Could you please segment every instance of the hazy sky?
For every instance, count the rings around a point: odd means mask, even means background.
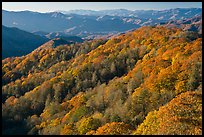
[[[174,8],[202,8],[202,2],[2,2],[2,9],[12,11],[19,11],[26,10],[42,12],[48,12],[60,10],[65,10],[65,11],[77,9],[84,9],[95,10],[114,9],[120,9],[139,10],[147,10],[154,9],[158,10]]]

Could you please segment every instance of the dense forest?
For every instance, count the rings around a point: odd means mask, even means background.
[[[169,28],[160,26],[156,27],[145,26],[133,31],[112,38],[108,40],[104,39],[99,39],[88,41],[81,43],[61,43],[60,39],[51,40],[41,46],[26,56],[2,59],[2,130],[3,134],[55,135],[105,135],[109,134],[114,135],[121,134],[138,135],[151,135],[155,134],[170,135],[202,135],[202,38],[198,33],[194,32],[186,31],[176,28]]]

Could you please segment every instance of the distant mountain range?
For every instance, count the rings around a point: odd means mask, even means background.
[[[2,21],[3,25],[11,27],[17,27],[23,30],[25,30],[31,32],[35,31],[56,32],[61,32],[59,31],[65,32],[70,35],[86,35],[87,33],[91,34],[96,33],[104,33],[125,31],[134,28],[138,28],[139,26],[140,25],[136,24],[123,20],[124,19],[120,17],[106,16],[100,16],[100,17],[84,15],[80,15],[74,14],[66,15],[59,12],[45,13],[30,12],[30,11],[15,12],[3,11],[2,14]]]
[[[85,15],[98,16],[107,15],[112,16],[135,17],[144,18],[161,19],[165,20],[174,19],[183,19],[191,17],[196,15],[200,15],[202,13],[202,9],[200,8],[175,8],[175,9],[157,10],[133,10],[135,11],[124,9],[104,10],[99,11],[89,10],[79,10],[61,11],[57,11],[66,14],[74,14]]]
[[[179,8],[175,9],[171,9],[158,11],[154,10],[138,10],[132,11],[123,9],[113,10],[103,10],[101,11],[83,10],[59,11],[47,13],[43,13],[27,11],[22,11],[18,12],[8,11],[2,10],[2,24],[6,26],[12,27],[16,27],[30,32],[37,32],[41,31],[53,34],[54,33],[58,33],[65,35],[74,35],[86,38],[93,38],[99,35],[101,36],[106,35],[115,34],[128,31],[129,30],[138,28],[142,26],[163,24],[177,20],[185,20],[196,17],[201,17],[202,13],[202,8]]]

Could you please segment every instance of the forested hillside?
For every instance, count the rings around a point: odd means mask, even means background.
[[[46,43],[31,53],[25,56],[13,58],[9,58],[2,60],[2,127],[3,134],[9,134],[70,135],[84,134],[88,135],[121,134],[181,134],[183,135],[202,134],[202,46],[202,38],[195,32],[184,31],[177,28],[168,28],[159,26],[157,27],[142,27],[134,31],[123,34],[108,40],[102,39],[73,44],[67,43],[61,43],[60,39],[55,39]]]

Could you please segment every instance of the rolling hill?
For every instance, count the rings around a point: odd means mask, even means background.
[[[84,41],[79,37],[75,36],[59,35],[55,33],[54,34],[52,33],[47,34],[47,33],[42,35],[42,33],[32,33],[21,30],[17,28],[14,28],[6,27],[2,25],[2,59],[9,57],[23,56],[26,55],[34,50],[39,47],[46,42],[50,40],[54,40],[55,42],[55,46],[57,46],[60,44],[69,44],[78,42],[80,43]]]
[[[47,41],[49,40],[47,38],[43,38],[37,35],[35,35],[31,33],[21,30],[17,28],[10,28],[2,25],[2,59],[7,58],[5,57],[10,57],[21,56],[25,55],[31,52],[38,47]]]

